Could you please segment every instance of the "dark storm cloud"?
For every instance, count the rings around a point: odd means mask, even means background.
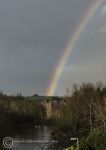
[[[89,2],[85,2],[85,0],[65,0],[67,1],[61,0],[0,0],[0,88],[6,90],[6,92],[19,91],[23,91],[24,94],[33,94],[34,90],[38,92],[43,94],[48,84],[54,68],[60,58],[63,48],[76,25],[79,21],[81,15],[89,4]]]

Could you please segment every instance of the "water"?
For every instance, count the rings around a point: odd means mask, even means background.
[[[51,142],[51,129],[49,127],[45,126],[42,127],[36,128],[34,130],[30,130],[26,132],[26,133],[22,135],[18,135],[14,137],[14,139],[13,150],[57,150],[57,143],[54,143],[56,142],[52,140]]]

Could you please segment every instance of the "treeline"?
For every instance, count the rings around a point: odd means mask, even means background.
[[[73,138],[74,137],[79,138],[80,142],[80,150],[106,150],[106,86],[104,85],[100,82],[99,82],[95,84],[91,83],[82,83],[82,85],[80,85],[74,84],[70,95],[69,91],[66,96],[63,97],[63,99],[58,106],[58,108],[53,118],[55,121],[55,126],[54,126],[52,135],[54,139],[60,141],[62,147],[67,147],[74,144],[75,144],[76,147],[76,142],[73,143],[70,139],[71,137]]]
[[[0,139],[3,139],[4,137],[13,136],[24,131],[26,130],[24,129],[32,129],[36,126],[34,125],[42,125],[44,123],[46,116],[46,111],[43,105],[40,103],[33,100],[27,100],[27,98],[20,95],[14,96],[8,96],[0,92]],[[1,144],[2,146],[2,143]]]

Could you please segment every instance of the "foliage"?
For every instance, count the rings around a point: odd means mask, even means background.
[[[44,106],[37,102],[33,100],[28,100],[23,97],[17,96],[16,97],[12,96],[2,96],[4,95],[0,96],[0,137],[5,136],[9,136],[15,132],[19,132],[19,130],[32,127],[33,129],[35,126],[36,125],[41,124],[45,121],[46,115],[46,111],[44,107]]]
[[[90,134],[89,134],[87,138],[82,138],[81,141],[80,147],[81,145],[81,150],[87,150],[91,149],[92,150],[92,149],[97,150],[105,150],[106,148],[106,132],[94,132]]]
[[[78,149],[73,147],[73,146],[63,149],[66,150],[78,150]]]
[[[83,84],[79,86],[76,84],[74,84],[72,92],[72,93],[69,97],[69,94],[62,98],[64,99],[60,102],[56,115],[55,116],[56,123],[52,134],[54,138],[55,138],[61,142],[62,141],[63,142],[64,140],[64,147],[69,146],[70,142],[70,137],[76,137],[80,139],[80,140],[84,138],[88,140],[90,135],[92,135],[91,141],[94,142],[94,139],[97,141],[96,139],[99,139],[100,136],[98,135],[93,136],[95,135],[93,133],[99,132],[100,134],[106,130],[106,87],[100,82],[99,82],[94,85],[93,83],[81,83]],[[105,143],[101,142],[103,145],[104,147],[104,144]],[[86,140],[85,141],[84,140],[86,146]],[[104,136],[106,137],[106,133]],[[95,148],[98,150],[97,147]]]

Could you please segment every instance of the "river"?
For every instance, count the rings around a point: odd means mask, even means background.
[[[58,145],[57,141],[55,141],[51,140],[51,128],[46,126],[40,127],[40,126],[38,127],[33,130],[29,130],[23,134],[19,135],[21,134],[15,136],[14,139],[13,148],[11,149],[16,150],[58,150],[57,145]]]

